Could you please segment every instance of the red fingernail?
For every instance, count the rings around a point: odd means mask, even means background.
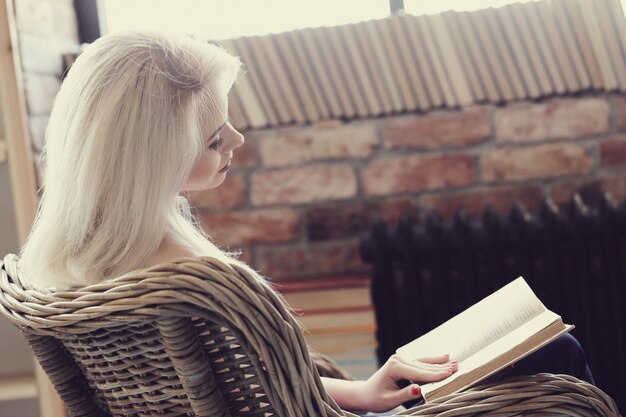
[[[419,396],[420,394],[420,390],[418,386],[416,385],[414,385],[411,390],[412,394],[415,396]]]

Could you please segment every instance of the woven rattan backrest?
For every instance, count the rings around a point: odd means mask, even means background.
[[[8,255],[0,265],[0,311],[23,331],[33,351],[54,384],[73,416],[146,416],[150,415],[169,416],[344,416],[342,412],[326,394],[311,361],[299,327],[278,296],[266,285],[241,268],[227,265],[210,258],[189,258],[140,271],[96,285],[64,292],[55,292],[33,287],[20,279],[16,256]]]

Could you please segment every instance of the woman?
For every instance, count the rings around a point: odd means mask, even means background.
[[[47,129],[43,163],[43,193],[36,221],[21,254],[20,268],[25,277],[37,285],[60,288],[89,284],[181,257],[210,256],[251,269],[231,255],[218,249],[194,223],[184,193],[217,187],[223,182],[236,149],[244,143],[244,138],[227,120],[227,95],[240,68],[240,61],[216,46],[183,37],[154,33],[133,32],[104,36],[88,47],[74,63],[57,96]],[[420,397],[419,383],[443,380],[457,370],[457,362],[445,355],[408,362],[393,357],[367,381],[345,381],[323,378],[327,392],[345,409],[384,411]],[[401,380],[414,381],[405,387],[399,388]]]

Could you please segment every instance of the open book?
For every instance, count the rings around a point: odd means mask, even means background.
[[[467,388],[510,365],[571,330],[573,326],[564,324],[560,316],[548,310],[537,297],[524,280],[520,277],[443,324],[431,331],[397,350],[397,354],[406,360],[411,361],[415,359],[449,353],[451,358],[459,360],[458,372],[443,381],[421,385],[422,394],[426,402]]]

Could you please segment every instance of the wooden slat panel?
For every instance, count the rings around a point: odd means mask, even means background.
[[[547,95],[553,94],[554,90],[550,80],[549,74],[542,61],[540,53],[530,30],[528,22],[521,4],[510,4],[511,16],[527,55],[529,61],[538,81],[538,85],[541,93]]]
[[[402,108],[395,109],[391,101],[389,87],[385,85],[384,75],[379,64],[380,59],[375,51],[376,47],[373,41],[368,40],[369,36],[367,32],[365,23],[349,25],[349,30],[353,32],[352,34],[365,62],[364,68],[368,70],[368,75],[373,89],[380,102],[381,113],[391,113]]]
[[[442,14],[445,21],[450,32],[451,39],[459,56],[463,70],[467,77],[470,90],[476,103],[486,100],[486,93],[481,83],[474,65],[473,64],[468,50],[464,45],[464,41],[458,28],[458,24],[456,20],[456,13],[449,11]]]
[[[441,51],[444,65],[447,70],[454,92],[459,104],[463,106],[472,103],[472,96],[467,78],[466,73],[461,63],[461,59],[457,51],[454,47],[454,43],[451,36],[449,28],[443,14],[439,14],[431,16],[432,29],[434,38],[437,44],[437,48]]]
[[[403,23],[405,18],[398,15],[393,15],[385,19],[393,40],[395,47],[394,49],[398,52],[400,67],[396,69],[398,72],[403,73],[408,81],[405,85],[407,91],[412,91],[412,98],[416,100],[417,108],[421,110],[425,110],[432,108],[433,104],[429,102],[428,98],[424,92],[423,84],[418,73],[415,68],[416,62],[407,41],[407,32],[405,31]]]
[[[626,22],[618,0],[544,0],[470,12],[447,12],[430,16],[395,15],[388,18],[341,26],[299,30],[277,35],[236,39],[225,43],[248,64],[247,81],[236,84],[232,112],[237,125],[253,128],[293,123],[301,124],[328,118],[352,119],[419,110],[428,111],[436,108],[464,106],[482,102],[500,103],[590,90],[605,91],[626,90]]]
[[[554,55],[558,64],[560,72],[562,76],[565,87],[568,92],[575,92],[581,88],[577,81],[573,68],[574,66],[568,57],[565,45],[558,28],[558,24],[555,18],[555,10],[549,6],[547,2],[538,2],[533,4],[537,7],[536,14],[540,19],[546,34],[546,42],[550,43],[552,52]]]
[[[494,82],[493,78],[487,66],[486,59],[482,52],[476,35],[475,34],[470,21],[471,15],[466,12],[461,12],[456,14],[459,29],[461,36],[464,41],[464,47],[468,49],[469,53],[476,68],[480,80],[485,89],[487,99],[493,102],[497,102],[501,101],[501,97]]]
[[[402,20],[405,26],[407,39],[406,46],[410,45],[410,49],[413,54],[409,52],[409,56],[413,56],[413,62],[410,64],[413,69],[413,74],[417,81],[414,81],[415,93],[418,98],[419,108],[423,110],[434,107],[439,107],[443,105],[443,99],[438,86],[438,82],[432,67],[432,61],[430,57],[427,53],[426,43],[423,38],[422,34],[417,28],[425,22],[411,16],[406,16]],[[424,94],[427,93],[428,97]]]
[[[341,34],[338,27],[328,27],[325,31],[330,41],[329,43],[334,57],[334,66],[342,81],[345,86],[350,101],[358,117],[366,117],[369,115],[362,89],[358,85],[354,75],[354,71],[347,57],[347,52]]]
[[[298,63],[303,61],[296,55],[294,50],[289,43],[289,39],[295,38],[289,33],[274,35],[274,41],[277,46],[277,51],[285,65],[287,75],[291,81],[290,85],[297,100],[301,104],[304,115],[306,121],[317,121],[320,117],[315,102],[315,96],[313,92],[309,87],[306,77],[305,68],[310,68],[307,66],[302,66]]]
[[[577,2],[580,9],[580,14],[585,25],[591,46],[602,75],[604,88],[608,91],[618,88],[618,82],[617,77],[611,63],[605,41],[599,21],[592,3],[586,0]]]
[[[383,20],[374,21],[379,34],[380,34],[382,42],[389,58],[391,72],[399,87],[399,91],[403,100],[405,110],[415,110],[419,107],[411,92],[409,79],[405,73],[401,56],[397,45],[392,33],[391,20],[388,18]],[[406,39],[402,39],[403,45]]]
[[[457,99],[454,95],[447,71],[442,61],[441,51],[437,46],[432,30],[432,19],[423,17],[422,20],[423,24],[419,24],[417,25],[420,30],[428,51],[433,67],[434,71],[438,76],[439,81],[438,84],[442,93],[444,104],[450,107],[454,107],[458,105]]]
[[[496,10],[496,15],[501,23],[501,29],[506,38],[511,50],[513,56],[518,67],[527,92],[530,98],[535,98],[540,97],[541,93],[536,75],[532,69],[531,63],[526,52],[521,38],[513,23],[513,19],[510,8],[504,7]]]
[[[583,20],[578,7],[574,1],[570,0],[562,3],[564,7],[565,13],[568,17],[579,47],[582,56],[591,79],[592,88],[600,90],[604,88],[603,76],[600,68],[596,60],[590,40]]]
[[[376,21],[369,21],[361,24],[364,30],[366,37],[366,41],[372,48],[377,59],[377,65],[383,77],[392,106],[393,111],[398,112],[403,111],[405,108],[399,86],[393,75],[393,70],[390,63],[390,59],[388,55],[379,30]]]
[[[332,84],[331,94],[335,94],[338,99],[342,113],[340,114],[352,119],[356,114],[356,110],[352,103],[344,81],[337,67],[334,54],[330,44],[331,40],[328,35],[327,31],[318,29],[310,32],[317,48],[321,53],[323,66],[325,67],[328,78]]]
[[[354,25],[346,25],[338,27],[345,44],[345,49],[346,55],[351,63],[354,74],[365,101],[368,110],[368,114],[372,116],[376,116],[383,113],[381,102],[375,90],[375,86],[373,81],[369,75],[367,69],[367,64],[362,53],[361,49],[358,45],[353,30]]]
[[[490,67],[502,99],[506,101],[511,101],[515,97],[505,71],[497,54],[493,39],[487,31],[487,24],[483,17],[484,17],[484,13],[478,13],[474,15],[473,24],[474,29],[477,35],[477,39],[480,43],[486,59],[487,65]]]
[[[612,25],[616,28],[617,44],[620,50],[620,53],[617,59],[626,60],[626,19],[620,0],[607,0],[606,3],[610,15],[612,19]],[[621,91],[626,91],[624,87],[620,85]]]
[[[527,98],[527,94],[522,81],[518,66],[516,64],[505,38],[499,25],[494,9],[490,8],[484,11],[484,25],[489,37],[493,40],[500,59],[502,63],[502,67],[506,74],[509,81],[514,98],[519,99]]]
[[[525,11],[527,19],[530,24],[531,32],[535,41],[542,59],[542,62],[544,62],[551,80],[554,90],[558,94],[563,94],[566,90],[562,75],[559,70],[554,53],[551,49],[548,40],[548,36],[544,28],[541,24],[541,19],[536,10],[534,2],[531,2],[521,9]]]
[[[315,51],[309,51],[307,43],[304,38],[305,31],[293,31],[284,36],[295,53],[299,63],[299,65],[306,80],[306,84],[310,97],[313,101],[318,112],[321,118],[326,118],[332,116],[331,106],[324,94],[324,88],[327,84],[323,78],[324,74],[317,70],[316,64],[322,65],[318,62],[313,62],[311,55]]]
[[[553,0],[551,4],[553,11],[560,33],[562,34],[567,53],[573,64],[572,70],[573,69],[577,77],[580,89],[585,90],[592,88],[591,79],[575,37],[576,36],[572,28],[566,12],[564,2],[568,0]]]
[[[606,49],[608,53],[607,57],[611,63],[620,89],[626,89],[626,67],[624,59],[619,46],[619,40],[617,36],[617,32],[613,30],[613,24],[607,0],[597,0],[593,2],[594,10],[598,20],[597,24],[606,29],[601,31],[599,35],[603,38]]]
[[[282,101],[285,105],[287,110],[296,122],[302,123],[307,120],[301,105],[295,94],[293,85],[290,74],[285,69],[285,65],[278,52],[274,40],[276,36],[265,36],[258,39],[262,51],[267,58],[268,63],[271,67],[271,71],[274,76],[275,83],[281,95],[278,99]]]
[[[259,79],[268,93],[267,98],[275,112],[280,124],[287,124],[294,120],[293,109],[289,108],[282,93],[281,85],[281,80],[277,78],[272,64],[265,48],[266,37],[253,36],[247,39],[249,57],[252,59],[256,68],[247,68],[251,73],[258,69]]]

